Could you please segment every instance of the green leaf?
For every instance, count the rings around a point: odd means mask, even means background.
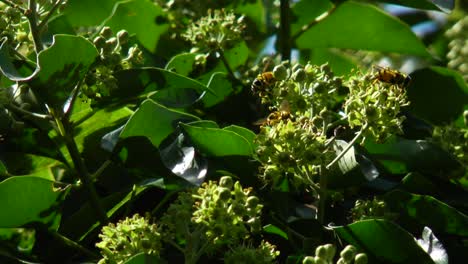
[[[130,258],[126,261],[125,260],[124,264],[144,264],[157,263],[161,263],[161,260],[156,257],[157,256],[147,255],[143,253],[141,253],[136,255],[135,255]]]
[[[135,34],[141,45],[153,53],[156,50],[157,44],[161,35],[165,33],[169,27],[168,23],[162,22],[166,20],[161,19],[164,15],[163,9],[151,1],[145,0],[132,0],[128,1],[123,1],[118,3],[112,17],[105,23],[116,33],[123,28],[131,34]]]
[[[7,38],[5,37],[0,40],[1,44],[0,45],[0,71],[2,75],[6,76],[9,80],[14,81],[25,81],[30,79],[36,75],[39,70],[34,63],[29,61],[27,62],[22,62],[22,67],[18,67],[16,61],[13,61],[12,56],[10,56],[10,52],[12,48],[7,42]]]
[[[121,140],[133,136],[145,136],[151,141],[154,146],[158,147],[163,140],[173,132],[180,122],[188,122],[198,120],[200,119],[198,117],[181,112],[169,109],[149,99],[144,101],[131,117],[125,126],[120,136]]]
[[[198,127],[187,124],[181,124],[184,131],[190,139],[194,146],[194,147],[207,156],[218,157],[234,155],[245,156],[251,156],[253,153],[253,148],[245,138],[231,131],[217,128],[208,128]]]
[[[182,53],[173,57],[167,64],[165,68],[166,70],[177,73],[183,76],[187,76],[192,72],[194,68],[195,58],[198,55],[194,53]]]
[[[417,243],[412,235],[394,223],[384,220],[377,220],[376,219],[359,221],[346,226],[334,227],[333,229],[340,237],[340,238],[366,252],[371,260],[370,263],[424,263],[433,264],[431,259]]]
[[[13,175],[29,176],[33,176],[41,178],[52,181],[60,179],[68,168],[61,162],[55,159],[47,157],[37,155],[21,153],[15,153],[10,152],[4,158],[3,156],[3,160],[8,166],[9,173]]]
[[[250,19],[254,22],[256,26],[258,31],[263,32],[267,31],[266,30],[265,23],[265,17],[266,19],[265,12],[264,1],[260,0],[255,0],[251,1],[238,1],[236,6],[235,4],[234,9],[237,14],[238,13],[245,15],[246,17]]]
[[[316,65],[321,65],[327,63],[331,68],[336,75],[346,75],[351,73],[353,69],[356,69],[357,67],[356,63],[350,58],[341,52],[337,50],[325,48],[311,48],[310,51],[310,56],[309,62]]]
[[[293,5],[291,9],[293,13],[291,27],[292,36],[296,34],[300,31],[302,27],[310,23],[316,19],[320,15],[330,9],[334,5],[330,1],[326,0],[316,1],[304,0],[300,0]]]
[[[229,125],[231,126],[224,127],[223,130],[230,131],[231,131],[245,138],[251,145],[254,150],[255,146],[254,148],[254,142],[256,135],[255,133],[250,130],[246,128],[234,125]]]
[[[452,178],[459,178],[463,173],[463,168],[459,162],[451,155],[436,145],[428,141],[422,140],[410,140],[397,138],[398,139],[380,144],[375,144],[370,142],[366,142],[366,148],[372,155],[374,159],[379,161],[392,173],[406,173],[412,171],[419,172],[426,175],[440,178],[447,181]],[[390,163],[385,162],[390,160]]]
[[[63,13],[67,18],[70,23],[75,27],[86,26],[95,26],[101,24],[112,12],[113,7],[119,0],[100,0],[98,5],[95,0],[68,0]]]
[[[281,229],[274,225],[270,224],[267,225],[263,227],[263,229],[264,232],[272,234],[275,234],[282,237],[287,240],[288,240],[288,236],[286,232],[285,232]]]
[[[53,223],[60,219],[60,215],[57,211],[63,199],[67,192],[67,188],[61,189],[54,186],[54,182],[37,177],[31,176],[17,176],[8,178],[0,183],[0,202],[2,205],[2,210],[0,210],[0,227],[20,227],[25,224],[33,222],[40,222],[46,224],[53,224],[54,228],[58,228]]]
[[[232,85],[232,81],[228,77],[227,73],[218,72],[213,74],[207,85],[215,94],[206,94],[202,100],[206,108],[213,106],[221,102],[234,91]]]
[[[83,37],[70,35],[54,35],[52,46],[40,52],[38,56],[39,72],[32,80],[32,85],[35,93],[51,107],[57,109],[61,109],[67,98],[69,97],[72,90],[77,83],[84,78],[90,67],[98,56],[97,50],[93,44]]]
[[[410,218],[424,226],[428,226],[437,233],[444,233],[462,236],[468,236],[468,217],[454,208],[438,200],[431,196],[425,195],[418,195],[399,190],[395,190],[385,195],[385,200],[390,207],[395,211],[406,215]]]
[[[417,70],[411,74],[412,81],[410,85],[407,89],[408,98],[411,103],[408,108],[411,113],[435,125],[440,125],[451,122],[461,116],[464,109],[468,108],[468,86],[464,81],[462,77],[458,72],[445,68],[433,66],[433,67]]]
[[[371,50],[386,52],[393,52],[423,56],[429,57],[430,55],[421,41],[411,30],[406,24],[371,5],[348,1],[337,7],[335,11],[322,21],[313,26],[302,34],[296,41],[298,48],[302,49],[317,48],[331,48],[329,47],[341,48]]]
[[[454,5],[454,1],[452,0],[378,0],[376,1],[387,3],[391,3],[395,4],[414,8],[430,10],[434,10],[449,11],[449,9],[453,9]]]
[[[174,72],[159,68],[149,67],[151,68],[144,68],[125,70],[117,72],[115,76],[118,81],[119,88],[110,95],[123,99],[126,99],[146,93],[154,92],[148,97],[166,106],[177,108],[181,108],[189,106],[201,99],[207,93],[215,94],[212,90],[199,82]]]

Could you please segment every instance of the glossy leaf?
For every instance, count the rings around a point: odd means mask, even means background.
[[[413,8],[432,10],[440,10],[448,12],[454,8],[454,0],[384,0],[380,1],[382,2],[389,3],[393,3],[399,5],[401,5]]]
[[[130,118],[126,124],[120,136],[121,139],[136,136],[145,136],[151,141],[154,146],[158,147],[163,140],[173,132],[180,122],[188,122],[198,120],[198,118],[194,116],[181,112],[169,109],[149,99],[144,101],[141,105]]]
[[[448,264],[448,256],[446,251],[444,247],[437,237],[434,234],[430,228],[426,227],[424,227],[421,239],[417,240],[418,244],[430,255],[435,264]]]
[[[265,10],[264,1],[260,0],[252,0],[250,1],[243,1],[235,2],[238,4],[233,7],[234,8],[235,12],[243,15],[250,19],[254,22],[256,26],[258,31],[263,32],[267,31],[266,30],[265,23]]]
[[[127,30],[130,34],[135,34],[141,45],[153,53],[156,50],[157,44],[161,35],[165,33],[169,27],[167,23],[159,21],[165,21],[162,19],[157,19],[164,15],[162,8],[147,0],[131,0],[129,1],[122,1],[117,3],[115,11],[110,19],[106,23],[116,34],[119,30],[123,29]]]
[[[207,156],[218,157],[234,155],[245,156],[251,156],[253,153],[253,149],[251,145],[243,136],[228,130],[212,128],[205,128],[192,126],[188,124],[182,124],[183,130],[190,139],[196,149]]]
[[[145,93],[154,92],[149,98],[162,104],[170,107],[181,108],[189,106],[201,99],[206,93],[215,94],[209,88],[195,80],[186,77],[174,72],[159,68],[155,68],[144,68],[125,70],[117,72],[116,77],[118,81],[119,89],[111,94],[114,96],[127,99],[130,97],[135,97]]]
[[[338,234],[340,238],[366,252],[367,253],[371,263],[424,263],[433,264],[432,260],[417,243],[412,235],[394,223],[384,220],[377,220],[376,219],[359,221],[346,226],[333,227],[333,230]]]
[[[143,253],[141,253],[136,255],[135,255],[128,259],[128,260],[122,263],[127,264],[144,264],[159,263],[163,263],[155,256],[151,255],[147,255]]]
[[[160,150],[161,159],[166,167],[171,170],[171,172],[196,186],[200,186],[204,180],[208,169],[208,164],[205,158],[200,155],[190,143],[185,140],[185,136],[181,133],[171,142],[166,145],[161,143]]]
[[[231,131],[243,137],[251,144],[252,148],[256,148],[254,146],[254,142],[256,135],[255,133],[250,130],[246,128],[234,125],[229,125],[231,126],[224,127],[223,130],[230,131]]]
[[[34,92],[43,100],[44,100],[52,107],[56,109],[62,109],[62,106],[70,95],[72,90],[77,83],[84,78],[88,70],[94,62],[98,55],[97,50],[93,44],[83,37],[70,35],[54,35],[53,45],[39,53],[38,58],[39,70],[38,74],[34,76],[32,84]]]
[[[407,94],[411,103],[408,108],[411,113],[435,125],[440,125],[455,120],[462,114],[464,109],[468,108],[468,86],[464,81],[461,75],[456,71],[445,68],[435,66],[415,71],[411,75],[412,81],[410,85],[407,89]]]
[[[187,76],[192,72],[194,68],[195,59],[197,55],[198,54],[192,53],[182,53],[173,57],[167,64],[165,68],[166,70],[177,73],[183,76]]]
[[[2,205],[2,209],[0,212],[0,227],[20,227],[25,224],[34,222],[38,222],[50,225],[53,225],[55,221],[60,219],[60,215],[58,212],[59,206],[67,192],[65,188],[60,188],[54,186],[54,182],[42,178],[31,176],[16,176],[6,179],[0,183],[0,202]],[[54,228],[59,227],[54,225]]]
[[[2,159],[8,165],[8,169],[12,175],[33,176],[41,178],[52,181],[59,180],[63,175],[68,168],[61,162],[57,160],[47,157],[37,155],[21,153],[16,153],[10,152]]]
[[[276,226],[271,224],[269,224],[265,226],[264,225],[263,230],[264,232],[272,234],[275,234],[287,240],[288,240],[288,236],[287,233],[282,230]]]
[[[386,52],[393,52],[423,56],[430,56],[424,45],[407,25],[377,8],[371,5],[347,1],[337,7],[337,9],[321,22],[313,26],[302,34],[296,41],[297,45],[300,49],[321,48],[342,48],[372,50]]]
[[[318,1],[300,0],[295,3],[292,7],[292,11],[293,15],[292,18],[291,31],[293,36],[299,32],[302,27],[314,21],[318,16],[322,14],[328,10],[333,6],[331,1],[326,0]]]
[[[25,81],[30,79],[37,74],[39,70],[33,62],[29,62],[28,66],[27,62],[22,64],[30,67],[17,67],[14,62],[10,53],[12,48],[7,42],[6,36],[5,38],[0,39],[0,71],[2,75],[6,76],[9,80],[14,81]]]
[[[463,236],[468,236],[468,217],[454,208],[438,200],[431,196],[425,195],[418,195],[398,190],[395,190],[385,195],[386,202],[397,212],[401,212],[422,225],[427,226],[439,233],[445,233]]]
[[[204,106],[208,108],[222,102],[233,92],[232,81],[229,79],[227,74],[220,72],[218,72],[213,74],[207,85],[213,92],[213,94],[206,94],[203,100]]]
[[[98,5],[96,5],[96,2],[92,0],[69,0],[63,11],[68,20],[72,25],[76,27],[83,26],[93,26],[101,24],[112,12],[114,6],[119,0],[100,0]]]

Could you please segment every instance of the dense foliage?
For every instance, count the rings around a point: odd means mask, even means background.
[[[0,263],[338,263],[465,263],[468,258],[468,59],[468,17],[463,2],[429,0],[389,1],[399,6],[376,1],[326,0],[272,1],[250,0],[221,1],[153,0],[0,0],[0,251]]]

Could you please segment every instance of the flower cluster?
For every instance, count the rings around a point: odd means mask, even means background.
[[[394,216],[387,207],[385,201],[378,199],[375,196],[373,200],[359,200],[361,199],[356,200],[355,205],[351,210],[351,217],[353,222],[361,220],[370,219],[374,219],[383,218],[393,220]]]
[[[303,260],[302,264],[333,264],[334,257],[336,252],[336,247],[330,243],[325,245],[321,245],[316,248],[315,252],[315,256],[306,256]],[[357,249],[351,245],[347,245],[340,253],[340,257],[336,263],[337,264],[368,264],[368,259],[366,253],[357,253]]]
[[[32,40],[31,34],[28,34],[28,23],[26,17],[22,15],[21,11],[19,9],[9,6],[2,2],[0,2],[0,40],[6,38],[7,43],[25,56],[34,50]]]
[[[223,50],[232,46],[241,39],[241,35],[245,26],[243,22],[243,17],[236,18],[233,12],[228,12],[223,9],[217,10],[208,9],[208,14],[189,26],[183,37],[190,42],[201,51],[210,51]]]
[[[225,254],[224,259],[224,263],[229,264],[245,263],[254,264],[269,264],[274,263],[274,261],[280,252],[276,250],[275,246],[263,240],[260,245],[256,247],[242,245],[235,247],[230,251]]]
[[[363,139],[368,138],[374,139],[378,142],[382,142],[392,135],[402,133],[401,128],[404,117],[400,115],[400,108],[409,104],[405,89],[400,85],[377,80],[372,72],[364,75],[357,75],[348,82],[349,94],[344,105],[344,110],[347,117],[348,123],[351,128],[358,127],[363,130]]]
[[[214,250],[220,246],[225,245],[235,245],[249,237],[251,232],[257,232],[261,230],[260,216],[263,205],[260,203],[259,198],[251,194],[251,188],[243,189],[239,182],[234,182],[230,176],[225,176],[220,179],[219,184],[212,181],[205,183],[199,188],[190,192],[181,193],[178,198],[168,209],[161,219],[161,225],[164,239],[171,243],[181,243],[185,245],[183,250],[186,258],[191,258],[202,255],[206,250]],[[202,247],[203,244],[210,246]]]
[[[139,65],[143,63],[143,54],[137,45],[130,47],[126,56],[122,56],[122,46],[127,44],[129,39],[129,33],[125,30],[121,30],[114,36],[111,28],[106,26],[102,28],[98,36],[94,38],[93,43],[99,51],[100,57],[100,61],[96,66],[86,77],[85,83],[82,88],[83,93],[90,98],[97,98],[109,95],[110,91],[117,88],[117,80],[113,75],[114,72],[119,70],[132,68],[135,65]]]
[[[322,168],[332,160],[333,154],[326,146],[326,138],[317,131],[312,121],[307,118],[303,118],[297,121],[282,121],[272,126],[263,126],[261,132],[257,135],[256,142],[258,146],[256,151],[257,157],[262,165],[261,170],[262,172],[261,177],[275,186],[286,179],[295,186],[310,186],[317,182]]]
[[[142,217],[136,214],[131,218],[127,218],[118,222],[117,224],[110,223],[109,225],[103,227],[100,235],[98,236],[103,240],[95,245],[101,250],[103,258],[98,263],[124,263],[131,257],[139,253],[144,253],[148,255],[152,255],[158,257],[162,246],[161,243],[161,236],[156,225],[157,224],[150,224],[149,217]]]
[[[450,68],[458,70],[462,74],[464,79],[468,82],[468,16],[464,16],[464,17],[454,24],[451,28],[446,31],[446,35],[450,41],[448,45],[450,50],[447,54],[447,58],[449,61],[447,65]]]
[[[465,164],[466,167],[468,163],[468,127],[458,127],[454,125],[449,125],[442,127],[435,127],[433,131],[433,135],[432,140],[448,152],[453,154],[460,162],[461,164]]]

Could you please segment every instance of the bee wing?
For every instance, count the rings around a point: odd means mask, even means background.
[[[252,123],[254,124],[252,125],[261,126],[265,124],[268,123],[268,117],[264,117],[266,118],[262,118]]]

